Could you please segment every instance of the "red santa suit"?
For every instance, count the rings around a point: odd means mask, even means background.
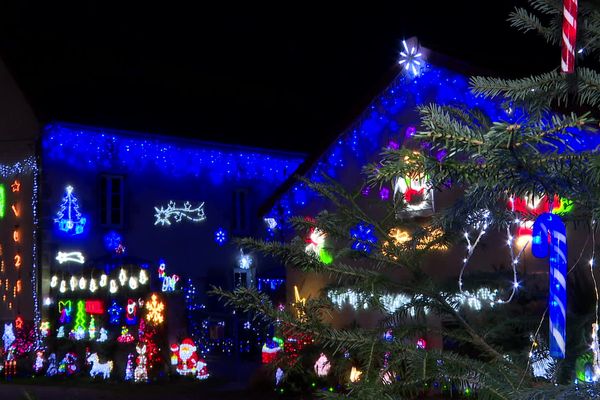
[[[179,346],[176,344],[171,345],[171,351],[173,352],[172,359],[172,364],[177,365],[176,370],[180,375],[194,375],[196,372],[196,365],[198,361],[198,356],[196,352],[196,347],[192,339],[186,337]]]

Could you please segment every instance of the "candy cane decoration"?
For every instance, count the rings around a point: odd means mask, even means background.
[[[577,27],[577,6],[578,8],[577,0],[563,0],[563,15],[562,38],[561,72],[566,73],[574,73],[576,39]]]
[[[560,217],[550,213],[544,213],[537,218],[533,225],[532,244],[531,248],[534,256],[540,258],[545,258],[549,255],[549,307],[550,355],[555,358],[565,358],[566,330],[566,320],[567,294],[566,290],[567,260],[566,228]]]

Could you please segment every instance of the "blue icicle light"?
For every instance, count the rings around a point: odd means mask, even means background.
[[[532,237],[532,252],[535,257],[544,258],[549,257],[549,295],[548,299],[549,305],[549,331],[550,355],[555,358],[565,358],[566,336],[566,320],[567,298],[566,282],[567,272],[567,254],[566,227],[559,216],[551,213],[544,213],[538,217],[534,223]]]

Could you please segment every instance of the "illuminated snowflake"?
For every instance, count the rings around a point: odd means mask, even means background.
[[[415,76],[419,75],[421,65],[422,61],[421,62],[422,53],[418,51],[417,47],[413,46],[409,49],[407,43],[403,40],[402,42],[404,50],[400,52],[401,59],[397,62],[404,67],[405,71],[410,72]]]
[[[164,315],[163,315],[165,307],[164,303],[158,301],[156,294],[153,294],[150,301],[146,302],[145,306],[147,310],[146,321],[156,324],[160,324],[164,322]]]
[[[351,237],[355,240],[352,245],[352,249],[355,250],[361,251],[366,253],[370,253],[372,246],[377,242],[377,238],[374,233],[374,226],[369,224],[360,223],[350,230]]]
[[[227,238],[227,234],[225,230],[221,228],[219,228],[215,233],[215,242],[216,240],[217,244],[222,245],[226,242]]]

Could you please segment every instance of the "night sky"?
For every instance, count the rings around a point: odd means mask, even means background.
[[[240,6],[228,2],[219,9],[177,4],[182,2],[149,2],[123,6],[124,0],[118,3],[81,1],[67,5],[49,1],[11,0],[0,5],[0,55],[7,64],[43,123],[56,120],[116,128],[193,137],[209,140],[310,152],[325,145],[350,124],[397,70],[396,62],[401,39],[416,35],[424,46],[504,76],[521,76],[558,68],[561,50],[547,45],[533,34],[524,35],[511,29],[505,20],[512,9],[524,1],[363,1],[361,6],[342,3],[335,8],[326,9],[303,2],[279,2],[277,6]]]

